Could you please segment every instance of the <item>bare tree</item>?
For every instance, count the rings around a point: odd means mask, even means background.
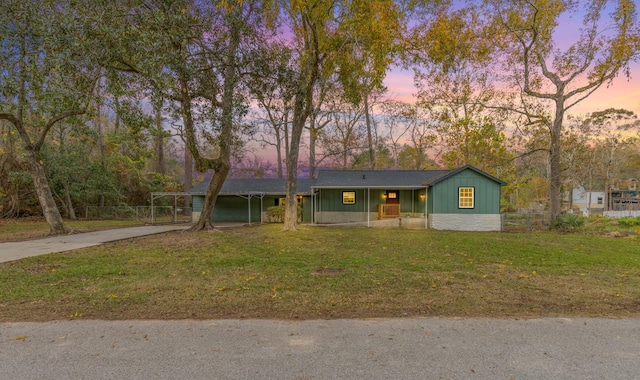
[[[614,1],[596,0],[578,2],[570,1],[525,1],[485,0],[487,16],[494,20],[494,33],[490,38],[500,42],[498,51],[502,54],[504,69],[511,73],[507,82],[519,95],[522,107],[505,106],[504,108],[527,117],[530,121],[547,129],[549,136],[549,163],[550,175],[549,198],[552,218],[561,212],[562,158],[562,136],[564,129],[565,113],[621,73],[629,75],[629,63],[637,57],[640,50],[640,32],[636,15],[636,5],[633,1],[623,0]],[[555,29],[560,25],[559,18],[575,14],[583,14],[583,26],[580,30],[576,41],[563,50],[553,38]],[[549,104],[549,112],[540,114],[530,112],[529,106],[533,100]]]

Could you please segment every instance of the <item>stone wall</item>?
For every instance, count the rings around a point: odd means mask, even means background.
[[[350,212],[328,211],[323,211],[321,212],[316,212],[315,217],[315,221],[319,224],[335,224],[348,223],[367,222],[367,212]],[[370,220],[377,220],[377,213],[370,213]]]
[[[409,229],[423,229],[427,228],[425,219],[420,217],[414,217],[408,218],[404,217],[402,218],[398,218],[399,222],[399,226],[400,228]]]
[[[500,214],[430,214],[429,226],[434,229],[439,230],[479,231],[501,231],[501,219]]]

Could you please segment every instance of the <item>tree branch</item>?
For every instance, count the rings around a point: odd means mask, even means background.
[[[522,154],[514,157],[509,160],[509,162],[515,161],[517,159],[523,158],[531,155],[541,151],[549,153],[550,151],[549,149],[543,148],[537,148],[539,149],[535,149]]]
[[[38,141],[35,146],[38,150],[44,143],[44,141],[50,129],[58,122],[69,117],[81,115],[86,113],[86,108],[81,110],[72,110],[64,112],[54,117],[48,121],[41,133]]]
[[[20,122],[14,115],[7,113],[0,113],[0,120],[6,120],[13,124],[13,125],[17,127]]]

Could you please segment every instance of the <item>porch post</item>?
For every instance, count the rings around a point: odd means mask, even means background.
[[[415,191],[413,188],[411,191],[411,202],[412,206],[411,211],[413,213],[415,213]]]
[[[427,200],[428,192],[427,194],[427,189],[425,186],[424,192],[425,190],[424,208],[425,230],[426,229],[428,229],[428,222],[427,205]]]
[[[251,194],[248,194],[248,198],[247,196],[248,202],[248,224],[251,225]]]

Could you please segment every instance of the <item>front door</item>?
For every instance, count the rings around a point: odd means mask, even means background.
[[[387,191],[386,194],[386,204],[388,205],[386,211],[386,215],[389,216],[399,216],[400,214],[399,197],[399,192],[397,191]],[[391,205],[393,206],[388,206]]]

